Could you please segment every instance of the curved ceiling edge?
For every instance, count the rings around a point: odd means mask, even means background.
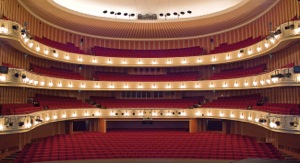
[[[195,36],[186,37],[168,38],[117,38],[98,36],[85,33],[79,32],[65,28],[59,26],[49,22],[45,20],[36,14],[31,11],[21,0],[18,0],[18,1],[26,10],[28,12],[35,17],[45,23],[56,28],[75,34],[76,34],[89,37],[96,38],[111,40],[115,40],[136,41],[146,41],[144,40],[151,41],[156,41],[162,40],[160,41],[169,40],[182,40],[193,39],[211,36],[227,32],[237,29],[246,25],[256,20],[265,14],[273,8],[280,0],[274,0],[277,2],[275,2],[267,9],[263,12],[262,12],[255,17],[246,22],[234,27],[230,28],[220,31],[208,34]]]

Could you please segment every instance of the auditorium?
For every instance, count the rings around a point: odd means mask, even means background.
[[[56,163],[120,163],[170,163],[293,163],[300,162],[300,0],[108,0],[0,0],[0,163],[29,163],[33,162]]]

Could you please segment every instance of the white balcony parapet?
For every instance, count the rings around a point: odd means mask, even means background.
[[[183,119],[187,120],[191,118],[203,118],[224,119],[249,123],[260,126],[272,131],[277,132],[300,134],[300,127],[299,123],[300,117],[295,115],[286,115],[272,114],[265,112],[253,110],[216,108],[205,108],[183,109],[176,108],[164,109],[153,109],[149,108],[141,109],[142,108],[134,109],[117,108],[111,109],[87,108],[81,109],[68,109],[48,110],[40,111],[29,114],[16,115],[0,116],[0,134],[6,134],[27,132],[39,126],[55,122],[77,119],[95,118],[124,119],[135,119],[139,120],[146,119],[150,119],[155,121],[155,119]]]

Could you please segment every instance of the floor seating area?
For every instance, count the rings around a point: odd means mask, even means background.
[[[195,72],[175,73],[164,74],[152,75],[132,75],[125,73],[114,73],[100,72],[96,72],[94,76],[95,81],[96,80],[103,81],[139,81],[143,82],[150,81],[196,81],[200,79],[201,77],[202,76],[198,73],[200,72]]]
[[[300,115],[300,110],[298,104],[279,103],[266,103],[262,106],[254,106],[254,108],[252,109],[268,112],[275,114],[293,115]]]
[[[70,97],[54,96],[38,94],[36,94],[36,95],[33,99],[38,102],[40,106],[46,109],[66,109],[83,108],[89,108],[94,107],[86,103],[81,101],[74,97]]]
[[[103,106],[110,109],[111,108],[124,108],[128,109],[143,108],[162,108],[160,109],[169,108],[182,108],[186,109],[195,104],[197,104],[205,98],[203,97],[184,98],[182,99],[119,99],[103,97],[99,97],[92,96],[90,99],[103,107]]]
[[[8,104],[2,104],[1,106],[1,110],[0,114],[3,115],[10,115],[27,114],[32,113],[37,111],[44,110],[40,107],[36,107],[32,105],[34,104],[26,103],[12,103]]]
[[[67,51],[65,52],[77,53],[84,54],[85,52],[81,50],[80,49],[80,48],[75,46],[73,43],[67,42],[66,44],[54,41],[49,39],[45,37],[39,38],[41,37],[34,36],[34,40],[50,47],[60,50]]]
[[[213,74],[209,79],[212,80],[224,79],[235,78],[243,77],[247,76],[256,75],[262,73],[266,70],[266,64],[261,64],[263,65],[254,66],[256,67],[244,68],[243,66],[235,68],[222,70],[218,73]]]
[[[242,109],[246,109],[250,106],[256,106],[258,101],[262,98],[260,95],[261,94],[252,94],[248,95],[235,96],[223,97],[219,97],[211,102],[206,103],[201,106],[201,107],[214,108],[225,108]]]
[[[121,131],[116,130],[106,133],[86,132],[78,133],[71,135],[58,135],[46,138],[42,141],[26,145],[15,161],[15,163],[23,163],[49,161],[72,160],[95,159],[114,159],[137,158],[185,158],[187,159],[238,160],[249,158],[283,159],[280,153],[273,145],[266,143],[259,143],[254,139],[246,136],[208,132],[190,133],[183,131],[174,131],[149,130]]]
[[[203,48],[196,46],[198,47],[193,47],[177,49],[157,50],[132,50],[120,49],[116,49],[101,47],[96,46],[91,48],[91,53],[97,56],[115,57],[119,57],[138,58],[159,58],[172,57],[176,57],[195,56],[202,55],[204,51]]]
[[[71,70],[59,68],[53,67],[48,68],[46,67],[39,66],[32,64],[30,64],[30,67],[32,71],[38,74],[41,74],[47,76],[62,78],[78,80],[86,80],[80,73],[74,72]]]
[[[232,51],[237,50],[239,50],[252,45],[256,43],[257,43],[262,40],[262,38],[260,35],[259,37],[253,38],[251,37],[241,41],[234,43],[231,44],[225,43],[220,44],[219,46],[214,48],[214,49],[210,51],[210,54],[220,53]]]

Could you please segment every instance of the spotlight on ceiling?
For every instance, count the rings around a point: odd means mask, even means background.
[[[121,12],[118,12],[117,15],[121,15]]]
[[[166,16],[171,16],[171,14],[170,13],[166,13]]]
[[[23,79],[27,78],[26,77],[25,73],[24,75],[23,73],[21,77],[23,78],[21,79]]]
[[[190,14],[193,12],[189,10],[188,9],[187,13]]]
[[[129,15],[132,17],[134,17],[136,15],[133,13]]]
[[[110,14],[114,14],[116,12],[112,11],[111,10]]]
[[[128,13],[124,13],[124,16],[128,16]]]
[[[183,15],[186,13],[182,11],[181,10],[180,14]]]
[[[20,74],[16,73],[13,75],[17,78],[20,76],[18,75]]]
[[[176,12],[174,12],[173,15],[178,15],[178,13]]]
[[[109,11],[106,10],[104,10],[103,13],[105,14]]]
[[[162,13],[160,13],[159,16],[163,17],[165,15]]]

